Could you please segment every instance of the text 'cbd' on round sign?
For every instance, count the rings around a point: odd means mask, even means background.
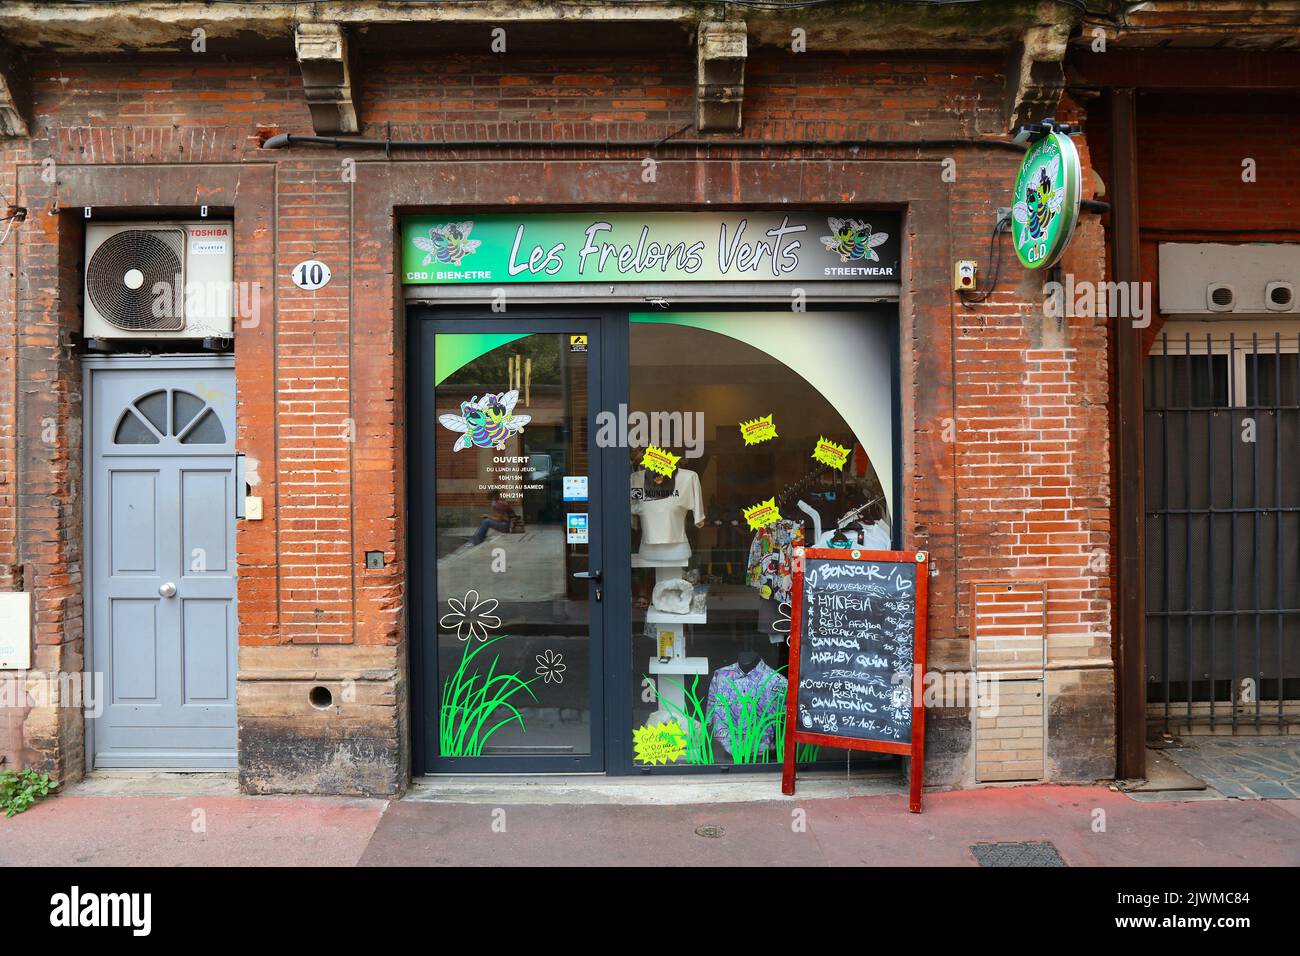
[[[320,260],[311,259],[303,261],[294,266],[291,272],[291,277],[295,285],[302,289],[309,291],[317,290],[325,286],[330,281],[332,274],[328,266]]]
[[[1048,268],[1057,262],[1069,242],[1078,220],[1081,196],[1081,166],[1077,151],[1068,135],[1051,132],[1033,144],[1022,161],[1014,185],[1011,231],[1017,257],[1024,267],[1034,269]]]

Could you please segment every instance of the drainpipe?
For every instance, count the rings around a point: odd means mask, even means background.
[[[1117,601],[1113,647],[1117,689],[1117,778],[1134,779],[1146,777],[1145,556],[1144,501],[1143,332],[1119,320],[1111,326],[1111,353],[1114,361],[1113,484],[1115,502],[1117,553],[1112,566],[1113,592]],[[1111,89],[1108,94],[1112,127],[1111,161],[1114,199],[1111,205],[1112,280],[1122,283],[1135,283],[1141,279],[1137,179],[1136,95],[1133,89]]]

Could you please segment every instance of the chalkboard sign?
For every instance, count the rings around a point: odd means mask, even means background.
[[[924,732],[921,686],[925,662],[925,629],[928,571],[925,552],[866,551],[859,549],[797,549],[795,555],[783,793],[794,793],[796,743],[911,755],[911,811],[920,812]]]

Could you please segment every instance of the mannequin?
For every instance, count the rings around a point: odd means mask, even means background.
[[[645,500],[657,500],[670,496],[674,488],[675,482],[662,474],[648,471],[644,484]]]
[[[692,551],[685,531],[688,512],[697,528],[703,527],[706,517],[698,473],[679,467],[671,478],[641,469],[631,476],[632,523],[642,531],[639,557],[654,562],[684,562],[690,558]]]
[[[710,680],[705,712],[708,716],[710,734],[726,753],[733,754],[732,726],[757,718],[781,717],[787,688],[787,679],[764,662],[756,652],[746,650],[739,653],[736,662],[714,671]],[[757,750],[767,751],[775,744],[776,721],[769,720],[763,731]]]

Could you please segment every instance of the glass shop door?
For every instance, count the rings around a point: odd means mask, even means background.
[[[594,418],[600,392],[600,323],[594,318],[493,319],[478,317],[424,319],[413,338],[412,451],[409,492],[419,557],[411,602],[418,622],[420,682],[424,769],[433,772],[587,772],[604,770],[604,649],[602,629],[601,479]]]

